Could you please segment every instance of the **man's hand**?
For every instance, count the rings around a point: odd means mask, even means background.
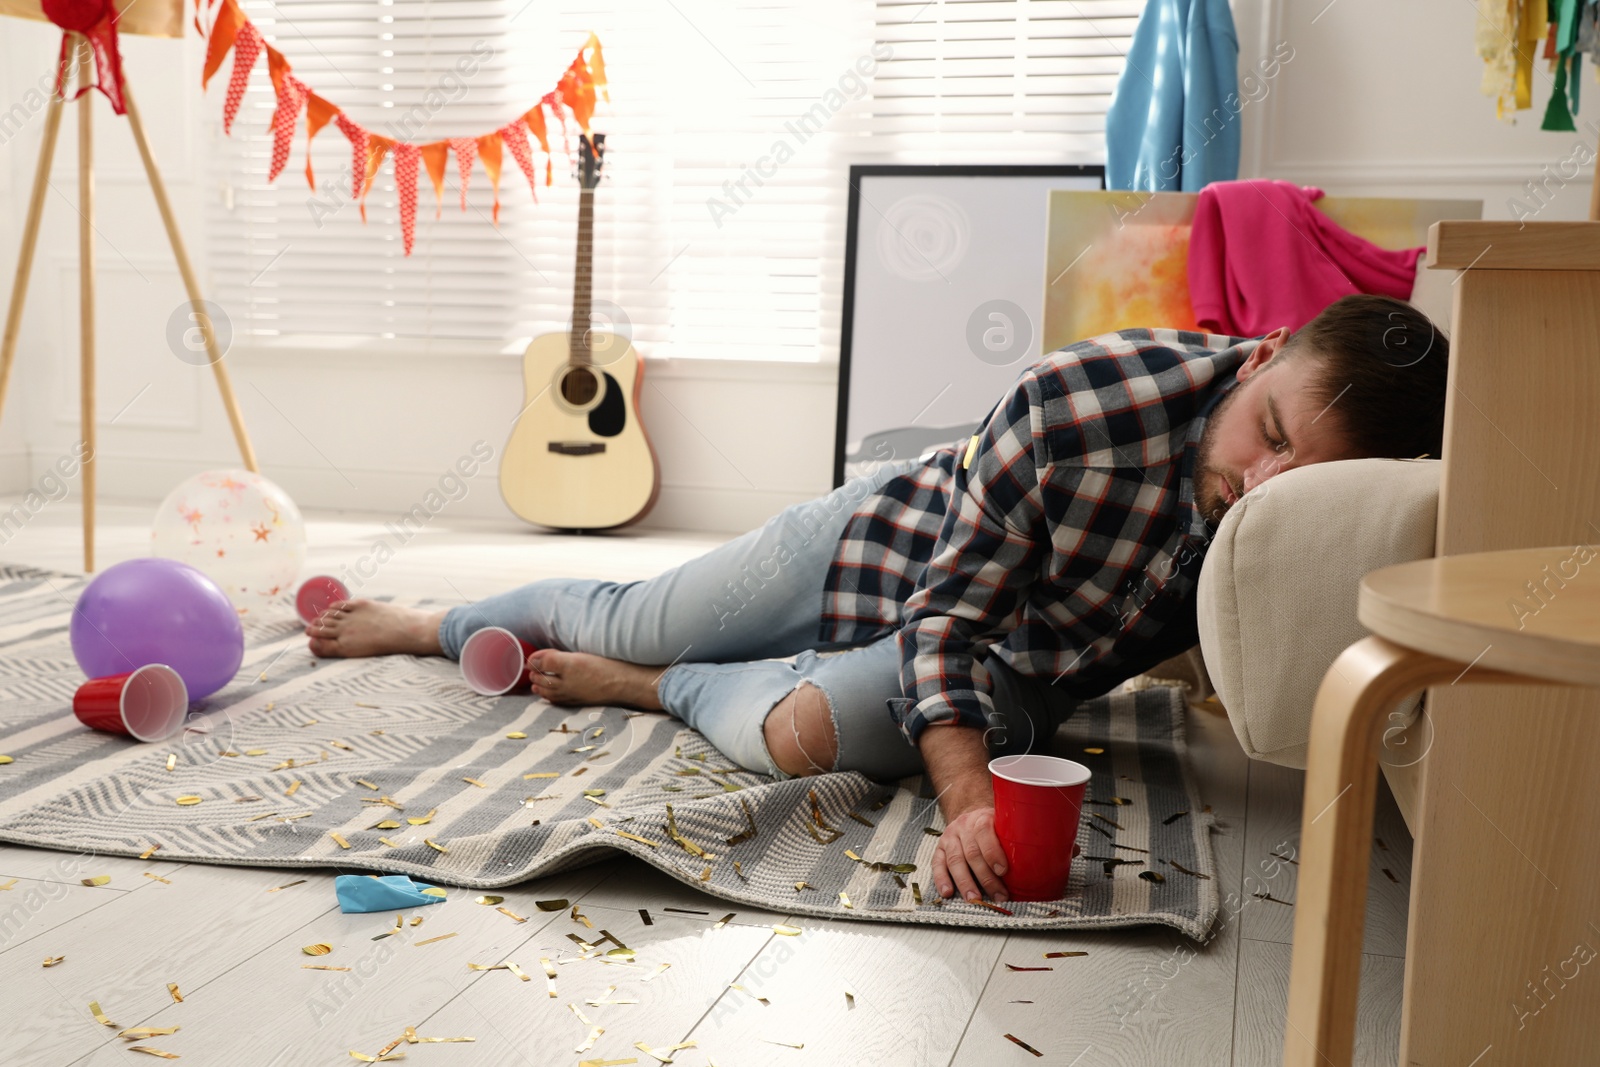
[[[947,824],[933,855],[933,884],[943,898],[959,891],[964,899],[975,900],[985,896],[1000,902],[1010,899],[1001,880],[1007,869],[1005,856],[994,830],[994,805],[987,750],[980,730],[956,725],[931,725],[920,734],[919,747],[936,790]]]

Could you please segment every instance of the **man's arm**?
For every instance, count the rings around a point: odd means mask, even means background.
[[[1007,869],[1004,852],[993,829],[994,803],[987,751],[982,730],[956,725],[927,728],[921,735],[919,747],[947,823],[933,857],[933,885],[944,898],[958,891],[964,899],[973,900],[986,896],[1002,902],[1008,898],[1001,880]]]

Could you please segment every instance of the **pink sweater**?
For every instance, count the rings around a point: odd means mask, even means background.
[[[1213,182],[1199,192],[1188,259],[1188,275],[1193,311],[1202,330],[1241,337],[1260,336],[1284,325],[1296,331],[1337,298],[1354,293],[1380,294],[1407,300],[1412,293],[1417,259],[1424,249],[1386,250],[1345,230],[1312,205],[1324,191],[1275,180]]]

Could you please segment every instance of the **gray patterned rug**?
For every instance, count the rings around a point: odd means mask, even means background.
[[[1010,915],[962,901],[941,901],[930,886],[930,863],[941,818],[924,777],[885,785],[848,772],[780,782],[735,768],[699,735],[668,716],[605,708],[566,710],[526,696],[481,697],[467,688],[452,660],[398,656],[358,660],[316,660],[292,614],[246,623],[246,658],[233,684],[193,707],[182,735],[146,745],[81,727],[69,707],[82,677],[70,653],[66,624],[83,576],[0,566],[0,752],[13,760],[0,766],[0,840],[40,847],[171,860],[402,873],[447,886],[494,888],[626,852],[711,895],[783,913],[999,928],[1097,928],[1161,922],[1199,940],[1220,907],[1210,827],[1185,762],[1182,691],[1161,686],[1088,701],[1055,738],[1056,750],[1094,771],[1068,894],[1058,902],[1009,904]]]

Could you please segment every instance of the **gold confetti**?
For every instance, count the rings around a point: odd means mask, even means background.
[[[296,765],[296,759],[290,758],[271,768],[270,771],[275,771],[294,768]]]
[[[528,921],[527,917],[520,916],[504,907],[497,907],[497,911],[511,918],[519,924]]]
[[[1047,959],[1066,958],[1084,957],[1088,955],[1088,951],[1058,951],[1056,952],[1047,952],[1043,954],[1043,958]]]
[[[549,997],[553,999],[557,997],[557,993],[555,987],[556,972],[552,963],[547,957],[541,957],[540,962],[547,976],[548,992]]]
[[[381,835],[378,840],[388,847],[395,848],[403,847],[401,844]]]
[[[255,757],[267,754],[268,750],[261,748],[251,749],[245,751],[245,756]]]
[[[691,768],[693,767],[680,769],[674,772],[677,776],[697,776],[701,773],[699,768]]]
[[[608,808],[612,807],[604,800],[598,796],[585,794],[584,800],[585,799],[599,806]]]
[[[779,924],[772,927],[774,933],[784,936],[799,936],[802,932],[801,928]]]
[[[815,890],[815,887],[804,881],[794,883],[797,892],[803,891],[807,889]]]
[[[358,784],[375,791],[379,788],[376,784],[361,778],[353,780]]]
[[[536,901],[535,905],[539,910],[549,912],[565,910],[569,905],[569,901],[564,898]],[[499,903],[503,898],[495,898],[495,903]]]
[[[621,1067],[624,1065],[636,1064],[638,1061],[637,1056],[624,1059],[608,1060],[590,1060],[580,1061],[578,1067]]]
[[[720,919],[714,924],[713,929],[720,929],[727,925],[735,916],[736,913],[728,913]]]
[[[659,848],[660,843],[622,830],[613,831],[619,836],[647,845],[653,848]]]
[[[843,992],[847,1002],[847,1010],[854,1010],[856,995],[854,991],[849,985],[843,986]]]
[[[503,903],[505,897],[498,895],[482,895],[474,899],[476,903],[486,906],[493,906]]]
[[[657,969],[648,975],[641,979],[641,983],[649,982],[663,973],[670,968],[671,963],[662,963],[658,965]]]
[[[449,849],[437,843],[430,838],[425,838],[424,843],[442,854],[448,854]]]
[[[853,905],[844,891],[839,891],[839,899],[845,908],[853,909]]]
[[[750,991],[740,984],[731,984],[730,988],[744,993],[764,1006],[770,1006],[770,1002],[767,998],[761,997]]]
[[[201,803],[204,798],[194,795],[184,795],[175,798],[175,804],[182,806],[192,806]]]
[[[9,891],[14,887],[18,880],[17,878],[13,878],[4,883],[0,883],[0,891]]]
[[[354,702],[354,706],[363,708],[376,709],[380,709],[381,705],[370,703],[361,702]]]
[[[1043,1054],[1012,1034],[1006,1032],[1003,1036],[1036,1057],[1043,1058]],[[1085,750],[1088,751],[1099,751],[1097,750]]]
[[[290,796],[294,795],[302,784],[302,780],[295,780],[285,791],[284,796]]]
[[[46,957],[42,965],[45,968],[50,968],[64,962],[66,957],[63,955],[54,957]]]
[[[861,857],[852,850],[848,849],[845,852],[846,857],[856,862],[862,862]]]
[[[524,780],[531,779],[551,779],[560,777],[559,772],[537,772],[522,775]]]
[[[1012,964],[1008,962],[1004,964],[1009,970],[1014,972],[1021,971],[1053,971],[1052,967],[1029,967]]]
[[[181,1003],[184,999],[180,992],[178,984],[174,983],[168,983],[167,986],[169,993],[174,1002]]]
[[[643,1042],[636,1042],[634,1046],[664,1064],[670,1064],[674,1053],[680,1050],[697,1046],[696,1042],[692,1040],[687,1042],[677,1044],[660,1049],[652,1049]]]
[[[858,814],[851,812],[853,813],[848,813],[848,817],[870,828],[875,828],[875,824],[866,819]]]
[[[505,735],[508,739],[521,740],[526,739],[528,735],[524,732],[518,731],[514,731]]]
[[[414,916],[410,922],[411,927],[418,927],[424,922],[424,916]]]
[[[793,1043],[780,1041],[769,1039],[761,1039],[767,1043],[774,1044],[782,1047],[786,1047],[796,1049],[804,1049],[804,1043]]]
[[[118,1029],[117,1024],[111,1021],[102,1010],[98,1001],[92,1001],[89,1005],[89,1009],[97,1021],[103,1025],[113,1029]]]
[[[303,969],[310,969],[326,971],[343,972],[351,971],[351,967],[324,965],[308,965],[301,965]]]
[[[936,837],[942,837],[942,831],[931,827],[924,827],[923,832],[928,835]]]
[[[514,962],[509,960],[505,962],[505,967],[520,980],[524,982],[531,981],[531,977],[521,970],[519,966]]]
[[[1001,914],[1009,916],[1014,916],[1014,912],[984,899],[980,898],[972,902]]]
[[[182,1027],[176,1026],[163,1028],[143,1027],[132,1028],[121,1031],[118,1036],[125,1039],[138,1040],[161,1036],[169,1036],[177,1031]]]
[[[269,889],[265,892],[271,893],[276,892],[305,883],[306,879],[300,879]]]
[[[586,821],[598,829],[605,829],[604,824],[594,817],[587,817]]]
[[[1140,871],[1138,876],[1142,879],[1155,883],[1164,883],[1165,879],[1164,875],[1159,872],[1151,870]]]
[[[740,861],[734,860],[732,864],[735,874],[743,881],[748,881],[748,878],[743,873]]]
[[[448,934],[438,936],[416,942],[415,945],[419,947],[448,939],[457,936],[457,932],[453,932]]]
[[[345,751],[354,751],[353,747],[348,744],[341,741],[329,739],[327,742],[330,746],[338,748]]]
[[[0,755],[0,765],[8,765],[14,762],[13,756],[5,755]]]
[[[599,746],[592,744],[567,750],[571,753],[576,754],[592,751]]]
[[[586,766],[582,766],[572,772],[571,776],[574,777],[580,776],[587,772],[588,768]]]
[[[148,859],[152,855],[161,847],[159,843],[153,845],[138,856],[139,859],[144,860]]]
[[[573,905],[571,909],[571,919],[576,922],[581,921],[588,929],[594,929],[593,924],[589,918],[580,912],[578,905]]]
[[[1180,872],[1201,879],[1206,880],[1210,880],[1210,876],[1197,871],[1192,870],[1173,860],[1163,860]]]
[[[343,835],[336,831],[330,832],[329,836],[343,849],[350,849],[350,845]]]
[[[111,882],[111,876],[107,875],[97,875],[89,878],[81,879],[81,884],[92,887],[97,887],[106,885]]]
[[[148,878],[168,885],[172,884],[170,880],[150,872],[143,872],[143,876]]]
[[[399,828],[403,825],[399,822],[394,820],[383,820],[373,826],[373,828],[380,829],[394,829]]]
[[[308,956],[321,956],[326,955],[332,952],[332,946],[327,943],[317,943],[303,946],[301,951]]]
[[[593,1026],[584,1041],[575,1047],[573,1051],[576,1053],[583,1053],[589,1051],[601,1035],[605,1032],[603,1028],[597,1026]]]
[[[919,883],[913,882],[911,886],[914,900],[917,905],[923,904],[923,895]]]
[[[349,1055],[360,1062],[369,1063],[376,1063],[396,1061],[406,1058],[404,1053],[387,1053],[376,1056],[372,1056],[350,1049]]]
[[[173,1060],[180,1058],[178,1054],[173,1053],[142,1045],[129,1046],[129,1051],[141,1052],[164,1059]]]
[[[464,776],[461,780],[467,783],[480,788],[486,788],[485,784],[476,778]]]
[[[710,880],[712,873],[712,867],[706,866],[702,871],[698,880],[702,882],[707,882]]]
[[[165,767],[168,772],[175,770],[177,759],[176,753],[174,753],[168,755],[166,762]]]
[[[1100,747],[1087,747],[1082,750],[1085,754],[1097,755],[1104,754],[1104,749]]]
[[[422,895],[438,897],[442,899],[447,897],[447,891],[440,887],[433,887],[422,890]]]
[[[235,798],[235,803],[246,803],[259,802],[263,799],[259,796],[252,795]]]

